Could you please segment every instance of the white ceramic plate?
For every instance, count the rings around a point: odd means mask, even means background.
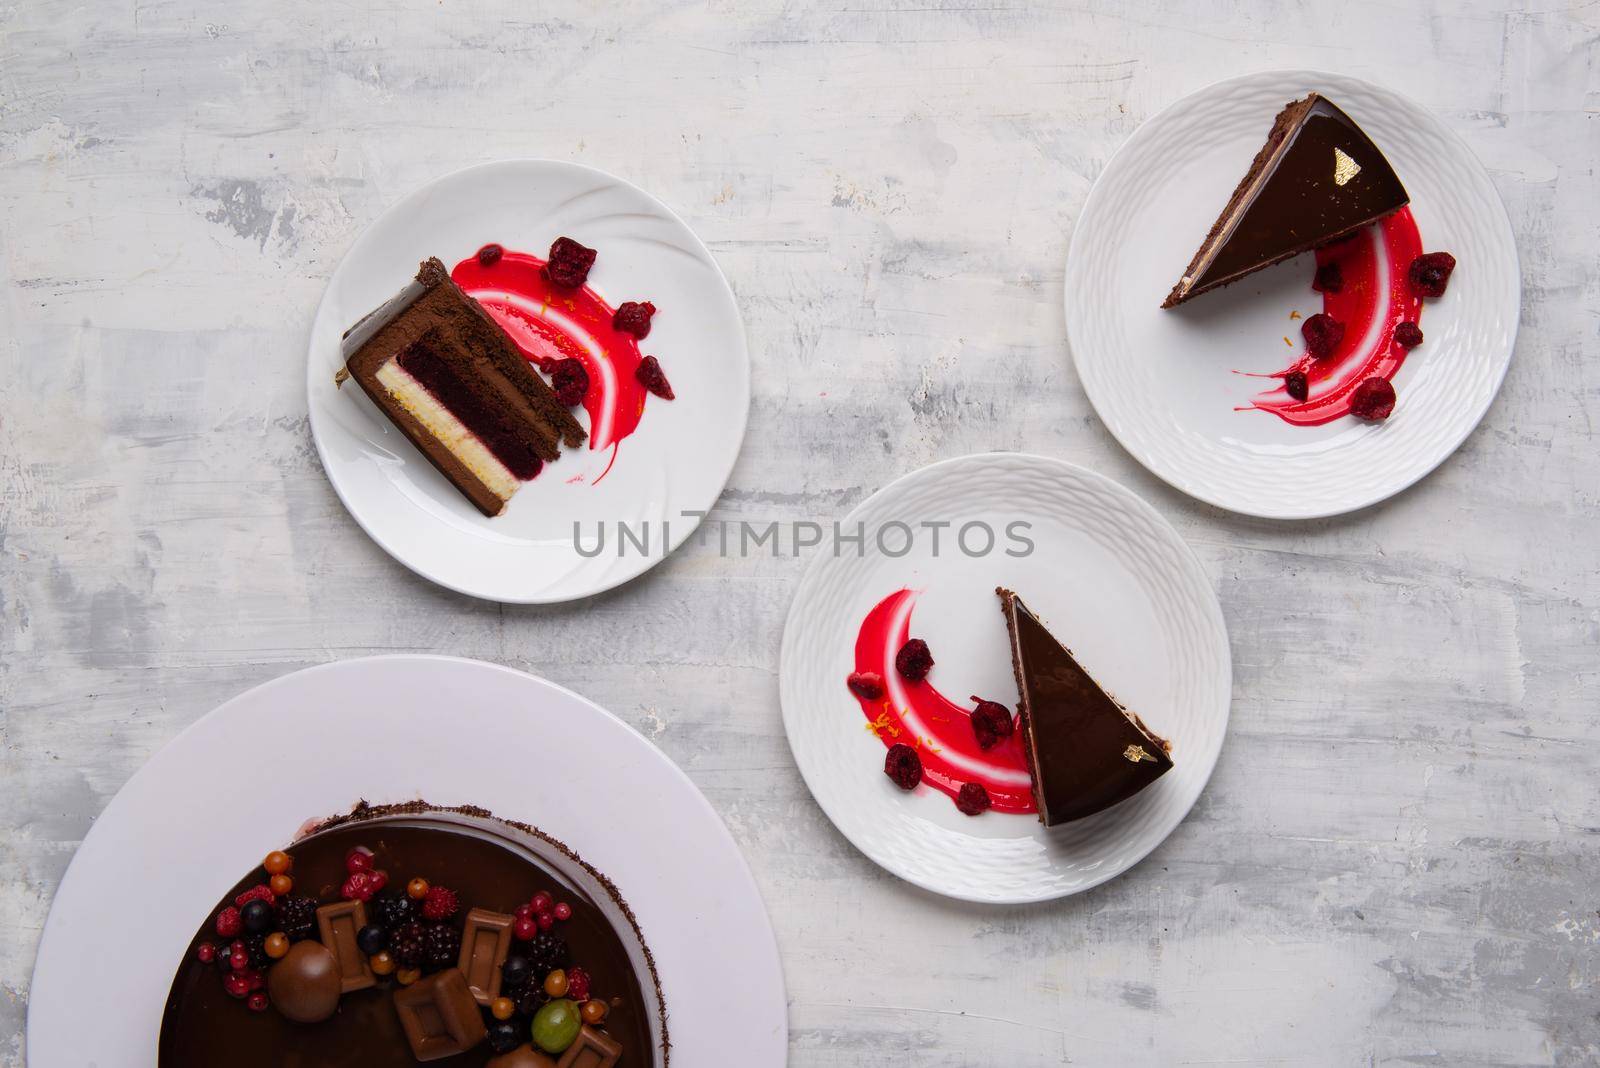
[[[872,496],[842,522],[846,533],[865,523],[867,550],[820,557],[805,575],[789,613],[782,646],[780,685],[785,726],[796,761],[815,798],[840,831],[873,860],[895,874],[931,891],[980,902],[1026,902],[1071,895],[1117,876],[1145,856],[1175,828],[1199,796],[1221,751],[1231,700],[1231,661],[1223,617],[1209,581],[1189,548],[1156,512],[1124,488],[1086,469],[1037,456],[997,453],[950,459],[904,477]],[[994,590],[998,584],[1016,590],[1107,686],[1172,743],[1175,768],[1136,796],[1093,817],[1047,830],[1031,815],[962,815],[947,796],[925,785],[904,794],[883,774],[885,747],[867,729],[862,709],[846,688],[860,623],[874,605],[900,588],[919,589],[910,631],[928,642],[937,663],[931,680],[947,696],[980,694],[1014,706],[1017,699],[1006,629]],[[905,556],[893,557],[877,548],[875,530],[897,520],[923,532]],[[995,552],[971,557],[952,542],[963,523],[986,522],[997,534]],[[1025,521],[1035,549],[1025,557],[1007,556],[1023,547],[1004,533],[1011,522]],[[949,521],[937,553],[921,524]],[[904,539],[895,528],[886,545],[895,553]],[[968,548],[980,550],[985,540],[975,528]]]
[[[783,1065],[787,1053],[786,1000],[775,939],[752,877],[727,829],[685,775],[627,725],[582,697],[536,677],[482,662],[433,656],[396,656],[338,662],[280,677],[227,702],[179,735],[129,781],[89,832],[61,883],[44,930],[31,989],[27,1039],[29,1064],[153,1067],[165,997],[178,959],[198,923],[237,877],[269,850],[293,839],[304,820],[346,810],[361,798],[377,803],[421,798],[440,805],[472,804],[543,829],[610,876],[633,909],[655,958],[668,1005],[673,1065],[715,1065],[733,1047],[749,1065]],[[85,991],[93,991],[93,1027],[84,1026]]]
[[[1462,140],[1425,109],[1390,91],[1347,76],[1305,71],[1259,73],[1215,84],[1178,102],[1145,123],[1113,157],[1094,186],[1073,235],[1065,282],[1065,312],[1077,371],[1097,412],[1122,445],[1152,472],[1195,498],[1233,511],[1271,518],[1307,518],[1348,512],[1387,498],[1419,480],[1449,456],[1482,419],[1500,386],[1512,353],[1520,307],[1520,273],[1509,219],[1488,175]],[[1288,365],[1302,343],[1291,309],[1308,316],[1322,307],[1309,285],[1315,267],[1305,255],[1167,311],[1159,307],[1265,139],[1277,110],[1314,89],[1347,110],[1383,151],[1406,186],[1426,250],[1452,252],[1459,262],[1445,297],[1427,302],[1421,322],[1427,341],[1410,354],[1395,381],[1400,401],[1388,422],[1371,426],[1349,416],[1319,427],[1295,427],[1264,411],[1233,411],[1264,387],[1234,370],[1272,372]]]
[[[397,560],[426,578],[466,594],[504,602],[549,603],[590,596],[638,576],[683,542],[699,524],[689,513],[709,511],[727,481],[742,442],[749,402],[749,362],[743,328],[733,293],[707,249],[678,217],[647,193],[602,171],[564,162],[525,160],[479,165],[439,179],[395,204],[363,233],[334,273],[314,321],[306,376],[312,434],[335,491],[362,528]],[[642,351],[658,356],[677,394],[671,403],[651,396],[637,431],[621,442],[615,463],[600,482],[610,450],[572,449],[517,493],[501,516],[485,518],[427,462],[354,384],[335,389],[342,331],[403,288],[424,258],[437,255],[450,268],[488,242],[544,256],[556,236],[571,236],[599,252],[589,283],[614,306],[626,300],[650,300],[659,308]],[[583,555],[574,549],[574,523],[581,523],[586,547],[594,544],[595,523],[607,523],[613,545],[618,522],[650,523],[655,540],[670,521],[667,549],[653,539],[650,553]]]

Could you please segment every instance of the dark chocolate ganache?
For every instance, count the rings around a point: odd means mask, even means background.
[[[329,822],[284,850],[292,859],[292,891],[277,900],[276,907],[291,898],[313,898],[318,906],[340,902],[351,849],[371,850],[371,869],[386,872],[387,885],[366,905],[369,923],[376,922],[382,899],[407,896],[409,880],[421,878],[455,893],[460,908],[444,923],[460,932],[472,908],[513,915],[543,890],[571,914],[540,933],[563,943],[562,962],[587,974],[589,999],[606,1002],[606,1012],[594,1029],[621,1046],[620,1067],[639,1068],[666,1063],[665,1013],[648,952],[627,908],[608,881],[553,840],[472,811],[436,810],[417,804],[388,809],[361,809]],[[397,967],[366,988],[343,992],[331,1017],[315,1023],[294,1022],[270,1003],[264,982],[255,984],[260,995],[253,1006],[237,981],[228,989],[230,946],[253,939],[251,972],[267,980],[278,961],[264,956],[260,933],[220,938],[216,919],[241,894],[269,881],[269,872],[259,866],[238,883],[203,921],[183,955],[165,1005],[159,1045],[159,1068],[410,1068],[418,1063],[396,1011],[395,996],[405,969]],[[526,1044],[541,997],[537,975],[522,991],[510,1020]],[[484,1066],[497,1055],[489,1039],[444,1061],[460,1068]],[[317,924],[294,923],[293,908],[274,913],[273,932],[287,923],[294,941],[319,941]],[[551,956],[548,937],[534,953],[536,938],[511,941],[511,955]],[[606,912],[577,883],[582,879],[608,900]],[[480,1009],[486,1029],[501,1024],[487,1005]],[[444,970],[436,960],[419,968],[424,975]],[[631,929],[619,934],[606,913]]]

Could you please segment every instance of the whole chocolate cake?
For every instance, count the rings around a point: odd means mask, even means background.
[[[642,1068],[667,1065],[666,1011],[652,960],[631,912],[610,881],[549,836],[474,809],[443,809],[420,803],[378,808],[363,804],[268,856],[221,900],[187,947],[168,996],[159,1043],[160,1068],[395,1068],[444,1059],[463,1068]]]

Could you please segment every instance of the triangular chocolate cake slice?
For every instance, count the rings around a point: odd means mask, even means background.
[[[1052,826],[1087,817],[1134,795],[1173,767],[1168,745],[1105,691],[1011,590],[998,588],[1008,628],[1019,695],[1020,722],[1040,821]]]
[[[1265,143],[1186,270],[1162,305],[1169,308],[1288,258],[1338,240],[1408,204],[1408,194],[1381,152],[1353,120],[1327,99],[1314,92],[1280,110]]]

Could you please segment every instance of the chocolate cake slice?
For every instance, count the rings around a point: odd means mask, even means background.
[[[558,458],[561,444],[577,448],[587,438],[583,428],[484,309],[452,281],[442,261],[432,258],[422,263],[413,283],[347,330],[342,349],[349,374],[424,456],[486,516],[497,516],[522,483],[538,474],[544,463]]]
[[[1019,695],[1020,723],[1040,821],[1051,826],[1087,817],[1136,794],[1173,767],[1169,743],[1152,733],[1141,720],[1107,693],[1012,591],[999,587],[998,593],[1007,622]]]
[[[1348,115],[1321,95],[1313,93],[1279,111],[1266,141],[1194,257],[1161,306],[1169,308],[1296,255],[1338,240],[1408,204],[1408,194],[1381,152]]]

